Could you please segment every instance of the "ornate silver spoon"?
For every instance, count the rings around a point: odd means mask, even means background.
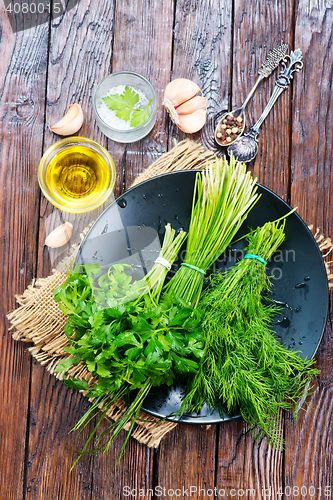
[[[262,64],[258,71],[259,77],[249,93],[242,106],[232,111],[224,113],[217,124],[215,131],[215,139],[218,144],[222,146],[226,146],[231,144],[243,133],[245,126],[245,116],[244,111],[247,104],[261,81],[269,76],[284,58],[287,55],[288,47],[287,43],[282,45],[271,50],[265,60]],[[226,134],[225,130],[229,130],[229,134]],[[232,133],[232,129],[234,129],[234,133]]]
[[[263,112],[258,120],[248,133],[238,139],[230,146],[229,146],[227,151],[229,155],[233,154],[233,156],[242,162],[249,162],[255,157],[258,151],[258,142],[257,138],[261,125],[271,110],[276,101],[281,94],[289,85],[295,71],[299,71],[303,66],[302,57],[302,51],[299,49],[291,52],[291,54],[286,56],[282,63],[284,67],[277,80],[275,83],[275,88]],[[286,66],[288,57],[289,63],[288,67]]]

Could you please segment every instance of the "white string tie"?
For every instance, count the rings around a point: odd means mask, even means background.
[[[158,257],[155,261],[155,263],[161,264],[162,265],[170,271],[172,266],[171,265],[166,259],[162,257]]]

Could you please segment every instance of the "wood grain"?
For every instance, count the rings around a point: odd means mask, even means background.
[[[74,391],[67,388],[52,376],[38,363],[34,361],[32,373],[32,382],[30,413],[30,426],[29,445],[27,459],[26,499],[79,498],[85,500],[91,498],[92,475],[92,456],[85,456],[71,474],[70,471],[71,467],[76,458],[76,454],[72,453],[71,448],[78,449],[75,445],[80,446],[82,442],[76,443],[72,446],[73,436],[68,434],[77,421],[89,407],[89,402],[81,395]],[[82,440],[88,438],[90,429],[83,433]]]
[[[239,420],[234,422],[227,422],[220,425],[218,449],[218,459],[216,476],[217,489],[223,488],[228,496],[232,496],[238,499],[242,497],[264,499],[268,498],[276,500],[282,498],[276,494],[281,484],[281,473],[283,465],[283,453],[274,449],[267,445],[267,441],[265,438],[255,443],[247,425],[243,421]]]
[[[175,19],[173,61],[172,68],[172,80],[181,77],[190,79],[196,82],[202,90],[202,94],[208,99],[207,108],[207,123],[200,133],[193,134],[192,138],[203,143],[207,149],[216,150],[216,145],[214,139],[214,133],[216,122],[216,114],[219,110],[224,109],[228,106],[230,75],[232,65],[231,52],[232,41],[231,37],[232,27],[232,2],[221,3],[208,0],[200,2],[196,0],[182,0],[177,2]],[[173,139],[180,140],[184,139],[187,135],[180,131],[169,118],[169,147],[171,147]]]
[[[179,489],[182,492],[178,496],[186,498],[183,489],[188,490],[186,495],[190,496],[192,486],[192,496],[198,498],[200,489],[206,491],[214,488],[215,482],[216,425],[206,426],[180,424],[175,430],[165,436],[159,448],[157,456],[158,464],[158,471],[156,476],[155,487],[159,487],[162,492],[164,487],[166,491]],[[202,491],[201,496],[205,496]]]
[[[50,131],[49,127],[60,119],[66,112],[71,104],[80,103],[84,114],[84,123],[77,135],[95,140],[105,147],[107,146],[107,139],[99,129],[95,121],[91,101],[93,89],[109,72],[112,51],[114,2],[101,2],[97,8],[88,0],[80,1],[78,6],[52,22],[49,53],[47,92],[46,112],[44,132],[44,151],[62,138]],[[41,221],[40,220],[38,276],[47,276],[56,264],[59,256],[63,249],[56,252],[43,249],[45,237],[52,229],[63,222],[68,221],[74,225],[74,231],[70,243],[80,242],[79,234],[82,230],[95,220],[105,207],[112,201],[112,197],[101,207],[93,211],[82,214],[69,214],[54,207],[42,195],[40,211]],[[117,175],[116,192],[121,184],[121,176]]]
[[[300,491],[307,492],[306,498],[330,498],[332,494],[332,473],[333,467],[332,436],[333,384],[324,385],[316,383],[314,392],[307,400],[308,407],[307,412],[300,411],[297,422],[290,416],[286,421],[285,479],[284,488],[289,488],[295,492]],[[330,493],[325,495],[325,488],[330,488]]]
[[[248,2],[241,0],[236,0],[235,5],[233,40],[233,56],[232,96],[231,103],[233,108],[239,107],[244,101],[248,93],[257,79],[260,66],[267,56],[269,51],[284,42],[291,46],[292,38],[293,0],[285,0],[281,2],[260,2],[252,4],[250,10]],[[271,189],[287,201],[289,197],[290,105],[292,95],[289,87],[279,98],[263,125],[258,138],[259,142],[259,149],[255,160],[249,163],[249,168],[262,184]],[[274,87],[274,83],[279,73],[277,68],[270,77],[262,81],[248,105],[245,112],[246,118],[246,132],[256,122],[267,103]]]
[[[304,68],[295,78],[293,105],[291,173],[292,171],[291,199],[294,206],[298,205],[298,212],[307,222],[321,228],[326,235],[331,235],[333,230],[332,181],[332,142],[333,120],[330,111],[332,107],[332,72],[333,68],[332,41],[333,11],[331,2],[322,2],[318,5],[308,1],[297,2],[295,18],[295,47],[299,47],[303,50]],[[312,497],[324,498],[324,488],[332,485],[332,446],[331,419],[333,399],[332,394],[332,304],[331,302],[330,318],[322,341],[316,356],[318,366],[321,370],[314,392],[308,399],[309,407],[307,413],[301,412],[296,424],[292,419],[286,420],[286,441],[285,486],[293,488],[314,488],[316,494]]]
[[[112,2],[104,2],[95,7],[90,0],[84,0],[75,8],[52,23],[49,54],[44,150],[60,138],[56,136],[48,129],[49,125],[60,118],[72,103],[77,102],[81,104],[85,118],[84,124],[79,134],[96,140],[106,147],[107,141],[95,124],[91,104],[91,95],[93,87],[108,73],[112,54],[113,16],[114,11]],[[78,392],[70,391],[46,372],[40,365],[34,363],[32,371],[31,412],[33,419],[31,426],[28,453],[27,489],[26,499],[49,498],[90,498],[93,479],[92,458],[86,456],[70,474],[69,472],[76,455],[68,451],[73,440],[68,434],[78,420],[90,406]],[[91,212],[83,216],[77,215],[71,216],[56,209],[42,198],[41,209],[38,275],[49,274],[54,256],[43,249],[44,238],[51,225],[55,225],[63,219],[73,221],[76,232],[84,227],[96,217],[96,213]],[[108,458],[108,468],[112,470],[117,458],[111,454]],[[87,439],[94,426],[92,422],[83,437]]]
[[[93,467],[93,482],[91,492],[93,498],[97,498],[102,500],[130,498],[138,497],[147,500],[152,499],[152,494],[153,482],[153,464],[154,450],[145,446],[130,438],[126,446],[124,454],[119,463],[119,468],[117,468],[118,457],[120,456],[122,446],[126,436],[126,432],[122,431],[115,441],[112,443],[108,452],[94,456]],[[100,432],[107,428],[107,423],[103,421]]]
[[[304,67],[302,71],[295,76],[294,89],[292,132],[293,130],[293,143],[291,163],[292,178],[291,193],[292,199],[298,206],[298,213],[307,221],[321,227],[325,234],[330,234],[333,224],[331,194],[332,190],[332,149],[333,119],[331,111],[333,103],[332,96],[332,73],[333,69],[332,40],[333,15],[331,2],[323,2],[320,10],[311,1],[303,1],[298,7],[296,18],[295,46],[299,47],[303,50]]]
[[[126,1],[116,2],[114,40],[112,72],[127,70],[136,72],[147,78],[156,90],[158,108],[156,124],[150,134],[143,140],[129,144],[119,144],[109,141],[109,147],[119,169],[123,170],[123,189],[128,189],[139,173],[146,168],[162,154],[167,150],[167,143],[166,116],[161,104],[163,97],[163,91],[170,78],[172,43],[173,13],[174,2],[170,0],[159,2],[151,0],[146,3]]]
[[[48,26],[44,25],[34,29],[34,33],[24,32],[13,34],[2,3],[0,7],[1,25],[0,47],[1,53],[0,104],[0,129],[1,145],[0,184],[1,188],[0,203],[0,253],[1,257],[0,282],[2,297],[0,304],[0,378],[1,382],[0,401],[0,497],[12,500],[22,498],[25,472],[26,437],[29,414],[30,369],[31,361],[26,345],[14,342],[8,329],[9,325],[5,315],[17,306],[13,295],[23,291],[34,275],[36,266],[36,233],[29,228],[34,227],[38,230],[38,212],[39,202],[36,169],[42,149],[42,136],[44,117],[44,105],[48,40]]]

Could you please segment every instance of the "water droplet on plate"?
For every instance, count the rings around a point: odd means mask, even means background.
[[[120,208],[125,208],[127,204],[126,200],[122,198],[123,199],[118,200],[117,203]]]
[[[306,283],[302,282],[297,284],[296,283],[295,288],[300,289],[300,288],[304,288],[306,287]]]
[[[103,229],[101,234],[103,234],[107,233],[108,229],[108,224],[106,224]]]
[[[288,328],[290,324],[290,319],[286,317],[281,318],[283,319],[278,319],[275,323],[275,325],[281,326],[283,328]]]
[[[276,305],[287,308],[287,309],[292,310],[292,307],[291,307],[286,303],[282,301],[273,299],[271,299]]]
[[[158,195],[158,198],[162,198],[163,196],[162,192],[161,194],[160,192]]]
[[[309,281],[311,278],[309,276],[305,276],[304,279],[304,281]]]

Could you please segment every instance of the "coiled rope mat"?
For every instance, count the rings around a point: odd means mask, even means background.
[[[16,297],[19,307],[7,316],[11,324],[12,335],[15,340],[32,343],[29,350],[33,357],[40,363],[52,374],[61,380],[64,375],[55,373],[55,369],[59,360],[70,356],[63,350],[69,343],[64,331],[66,316],[59,308],[53,297],[53,290],[64,282],[67,278],[66,271],[70,271],[70,265],[75,259],[79,246],[73,245],[70,255],[61,262],[49,277],[36,279],[25,291],[22,295]],[[173,171],[204,168],[206,162],[214,158],[213,152],[207,151],[199,144],[187,139],[177,144],[168,152],[162,156],[137,177],[132,186],[156,176]],[[145,413],[140,413],[131,436],[150,447],[157,447],[164,436],[179,424],[158,419]],[[333,248],[331,240],[321,235],[319,230],[314,230],[313,226],[309,226],[312,231],[324,257],[330,286],[333,286],[333,275],[330,269],[333,261],[329,262],[328,257]],[[94,379],[84,366],[80,365],[69,370],[68,377],[85,378],[91,386]],[[120,400],[108,410],[107,415],[113,422],[122,415],[126,407],[124,401]]]

